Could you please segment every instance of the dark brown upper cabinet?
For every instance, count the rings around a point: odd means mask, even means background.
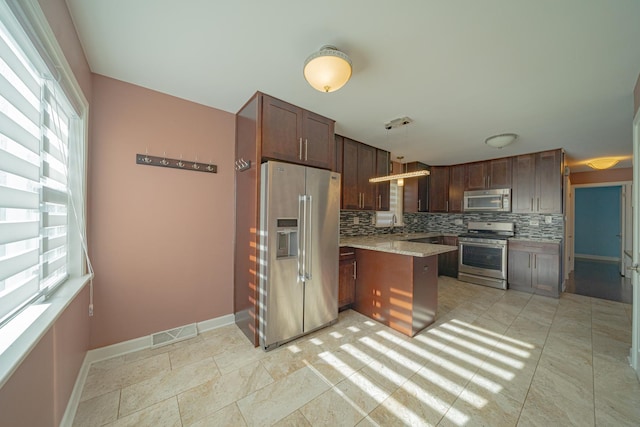
[[[281,100],[262,94],[262,157],[328,169],[335,169],[335,162],[334,121]]]
[[[423,177],[404,179],[404,212],[410,213],[421,212],[427,212],[429,207],[429,176],[423,176]],[[428,170],[430,169],[428,165],[418,162],[412,162],[404,165],[405,172],[411,172],[419,170]]]
[[[513,171],[512,211],[516,213],[562,213],[562,195],[563,187],[562,178],[563,156],[562,149],[517,156],[513,159]]]
[[[505,188],[511,188],[512,182],[512,174],[511,157],[471,163],[466,164],[466,171],[465,190],[479,190]]]
[[[439,212],[444,213],[449,212],[449,192],[450,170],[450,166],[432,166],[430,170],[429,187],[429,212]]]
[[[375,202],[376,204],[375,209],[378,211],[386,211],[390,210],[390,182],[388,181],[376,183],[376,198]],[[384,176],[389,175],[390,157],[390,152],[378,149],[376,150],[376,172],[375,176]]]
[[[356,210],[374,210],[376,207],[376,188],[375,184],[369,183],[369,179],[376,176],[376,170],[377,148],[343,137],[343,144],[342,188],[342,208]]]

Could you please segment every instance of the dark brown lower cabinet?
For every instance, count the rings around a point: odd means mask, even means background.
[[[339,279],[338,302],[339,309],[342,310],[349,308],[353,303],[355,299],[355,287],[357,267],[355,253],[355,249],[348,247],[340,247],[339,270]]]
[[[458,274],[458,250],[450,252],[444,253],[438,255],[438,267],[439,275],[442,275],[457,278]],[[441,236],[439,243],[441,244],[453,246],[458,246],[457,236]]]
[[[558,297],[561,291],[561,252],[559,243],[526,241],[510,241],[508,252],[508,285],[510,289],[518,290],[551,296]]]

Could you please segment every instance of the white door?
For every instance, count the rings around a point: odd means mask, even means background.
[[[634,268],[632,275],[633,294],[632,327],[632,335],[631,364],[640,379],[640,277],[640,273],[638,267],[640,260],[640,209],[638,209],[640,200],[640,111],[636,114],[633,124],[633,182],[632,186],[633,220],[633,227],[632,260]]]

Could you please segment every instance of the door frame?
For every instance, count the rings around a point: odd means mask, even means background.
[[[633,122],[633,189],[632,193],[633,219],[633,228],[634,232],[632,256],[632,264],[635,268],[632,271],[633,298],[632,303],[632,343],[630,351],[630,363],[640,380],[640,273],[637,266],[640,261],[640,213],[638,208],[640,199],[640,108],[636,113]]]
[[[567,278],[569,273],[574,270],[575,254],[575,218],[576,214],[575,207],[575,188],[615,187],[620,187],[620,200],[621,216],[620,220],[621,248],[620,261],[625,269],[625,256],[623,248],[625,248],[628,240],[633,241],[633,234],[634,226],[630,230],[626,228],[627,221],[624,220],[626,215],[631,215],[631,209],[625,202],[625,192],[628,196],[632,188],[632,181],[616,181],[612,182],[603,182],[583,184],[575,184],[571,185],[570,194],[570,215],[567,216],[568,228],[571,234],[567,240],[568,245],[567,250],[571,258],[570,263],[567,267],[566,272]]]

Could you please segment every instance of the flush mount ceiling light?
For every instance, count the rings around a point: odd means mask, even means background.
[[[514,133],[505,133],[491,136],[485,140],[485,144],[495,148],[502,148],[514,142],[518,137],[518,135]]]
[[[352,72],[352,62],[348,56],[333,46],[325,45],[306,59],[303,70],[304,76],[308,83],[317,90],[323,92],[332,92],[338,90],[347,83],[351,76]]]
[[[591,168],[599,170],[611,168],[612,167],[619,163],[619,160],[614,158],[597,158],[599,159],[594,159],[588,162],[587,161],[587,166],[591,167]]]

